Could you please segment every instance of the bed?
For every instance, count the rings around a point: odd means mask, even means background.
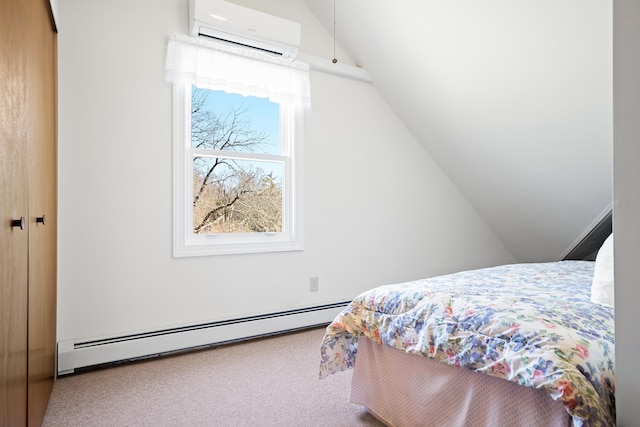
[[[614,313],[612,298],[612,272],[608,301],[598,300],[595,279],[602,262],[596,261],[565,261],[506,265],[467,271],[404,283],[381,286],[363,293],[354,299],[327,328],[321,347],[320,378],[354,368],[350,401],[364,406],[385,424],[393,426],[471,426],[475,425],[588,426],[615,426],[614,333]]]

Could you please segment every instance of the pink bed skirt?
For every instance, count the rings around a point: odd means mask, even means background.
[[[512,382],[452,366],[386,346],[376,344],[365,338],[360,338],[353,377],[350,402],[365,406],[371,413],[388,426],[401,427],[426,426],[432,427],[443,426],[517,426],[530,427],[571,426],[571,418],[560,402],[555,401],[544,391],[520,386]]]

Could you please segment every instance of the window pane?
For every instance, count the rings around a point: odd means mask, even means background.
[[[192,86],[192,147],[196,148],[237,151],[280,155],[280,117],[279,104],[273,103],[267,99],[250,96],[246,97],[236,94],[229,94],[222,91],[213,91]]]
[[[193,233],[201,234],[263,232],[282,232],[282,215],[283,209],[282,187],[283,165],[278,162],[249,161],[207,157],[195,157],[193,163]]]

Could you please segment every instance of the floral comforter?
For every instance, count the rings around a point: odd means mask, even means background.
[[[553,399],[562,401],[573,420],[574,426],[615,426],[614,373],[614,309],[590,302],[590,289],[595,263],[588,261],[562,261],[560,262],[507,265],[463,272],[405,283],[378,287],[360,295],[328,326],[321,347],[320,378],[353,367],[355,362],[359,337],[364,336],[376,342],[457,366],[509,380],[524,386],[545,389]]]

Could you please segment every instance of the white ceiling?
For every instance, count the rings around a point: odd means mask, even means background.
[[[335,31],[337,43],[348,57],[337,59],[363,66],[372,76],[376,87],[411,131],[449,176],[516,258],[522,262],[555,260],[562,256],[612,204],[612,4],[609,0],[335,0]],[[325,0],[303,0],[331,35],[334,31],[334,2]]]

